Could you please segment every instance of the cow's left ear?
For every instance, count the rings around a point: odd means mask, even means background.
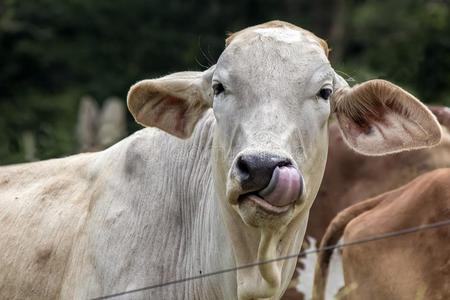
[[[156,127],[180,138],[188,138],[192,133],[197,122],[206,110],[211,106],[212,99],[211,78],[215,67],[212,67],[204,72],[185,72],[175,73],[158,79],[146,80],[141,81],[132,86],[128,92],[127,103],[129,110],[137,122],[145,126],[152,127]]]
[[[350,147],[360,153],[367,155],[381,155],[432,146],[440,142],[441,136],[441,128],[434,115],[415,97],[399,87],[385,80],[371,80],[351,88],[342,83],[332,98],[332,106],[337,118],[344,137]]]

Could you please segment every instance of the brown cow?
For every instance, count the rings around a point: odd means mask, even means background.
[[[329,129],[329,141],[328,158],[323,180],[316,199],[311,209],[306,235],[306,241],[310,236],[312,241],[320,241],[332,219],[342,210],[362,200],[382,194],[409,182],[420,175],[438,168],[450,167],[450,109],[442,106],[429,106],[430,110],[435,114],[438,120],[443,127],[443,135],[441,143],[435,147],[426,149],[404,152],[386,156],[364,156],[355,152],[347,146],[335,121],[330,122]],[[283,297],[284,300],[310,299],[312,290],[312,277],[315,261],[315,255],[310,255],[300,260],[299,271],[294,274],[293,282]]]
[[[352,286],[346,293],[345,299],[406,299],[450,299],[450,225],[425,231],[370,242],[343,248],[342,253],[344,274],[346,286]],[[321,243],[321,247],[333,245],[343,236],[345,243],[391,232],[450,219],[450,168],[433,171],[425,174],[404,186],[352,206],[341,212],[330,224]],[[324,251],[319,254],[314,282],[315,300],[324,299],[324,290],[328,268],[328,264],[332,251]]]
[[[403,185],[420,175],[438,168],[450,167],[450,108],[433,106],[429,107],[435,114],[441,124],[445,128],[442,142],[436,147],[421,150],[404,152],[386,156],[364,156],[353,151],[347,146],[343,139],[336,122],[331,122],[329,129],[329,148],[327,164],[323,180],[317,197],[312,207],[306,234],[320,241],[331,220],[342,210],[359,201],[375,196]]]

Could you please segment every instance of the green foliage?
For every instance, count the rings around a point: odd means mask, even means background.
[[[88,0],[37,0],[31,1],[1,0],[0,8],[0,164],[24,161],[23,133],[31,132],[35,135],[38,160],[75,153],[76,145],[74,136],[79,97],[88,93],[100,100],[113,95],[125,98],[129,86],[138,80],[163,75],[175,71],[201,69],[214,63],[224,47],[224,33],[273,19],[282,19],[300,25],[326,38],[330,36],[334,26],[338,26],[336,15],[341,4],[345,8],[346,16],[343,20],[344,36],[336,41],[342,49],[342,58],[334,63],[337,69],[360,81],[376,77],[387,78],[412,90],[426,101],[449,104],[450,80],[450,11],[447,1],[403,0],[374,1],[342,0],[295,1],[291,0],[232,0],[222,3],[216,0],[185,1],[139,0],[94,1]],[[129,119],[129,131],[140,128]]]
[[[450,80],[450,9],[447,2],[441,1],[407,0],[385,1],[379,1],[371,0],[354,6],[351,12],[351,38],[347,46],[346,55],[351,59],[354,66],[354,70],[358,72],[358,65],[373,70],[377,77],[386,78],[404,86],[413,91],[426,102],[449,104]]]

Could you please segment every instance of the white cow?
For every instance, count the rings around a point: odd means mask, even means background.
[[[215,66],[203,72],[183,72],[152,80],[141,81],[132,87],[128,95],[128,107],[138,122],[152,128],[144,129],[104,151],[48,161],[2,168],[0,172],[0,299],[87,299],[277,257],[298,252],[303,239],[309,211],[322,179],[327,155],[327,126],[330,112],[334,111],[349,145],[363,154],[378,155],[434,145],[440,141],[441,130],[433,115],[416,98],[389,82],[378,80],[367,82],[352,88],[334,72],[328,61],[326,43],[309,32],[288,23],[274,21],[240,31],[227,39],[227,45]],[[296,265],[296,259],[262,265],[166,287],[126,295],[121,298],[138,299],[278,299],[286,289]]]

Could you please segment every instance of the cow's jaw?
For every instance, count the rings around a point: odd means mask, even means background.
[[[304,204],[289,213],[291,222],[287,225],[275,226],[260,228],[247,225],[233,207],[220,200],[222,207],[222,213],[232,244],[235,260],[236,267],[260,262],[271,261],[280,257],[290,255],[299,251],[306,227],[309,208]],[[259,264],[251,267],[240,269],[236,271],[237,289],[237,298],[241,300],[260,299],[278,299],[282,295],[286,288],[295,269],[296,259],[280,260],[269,263]]]

